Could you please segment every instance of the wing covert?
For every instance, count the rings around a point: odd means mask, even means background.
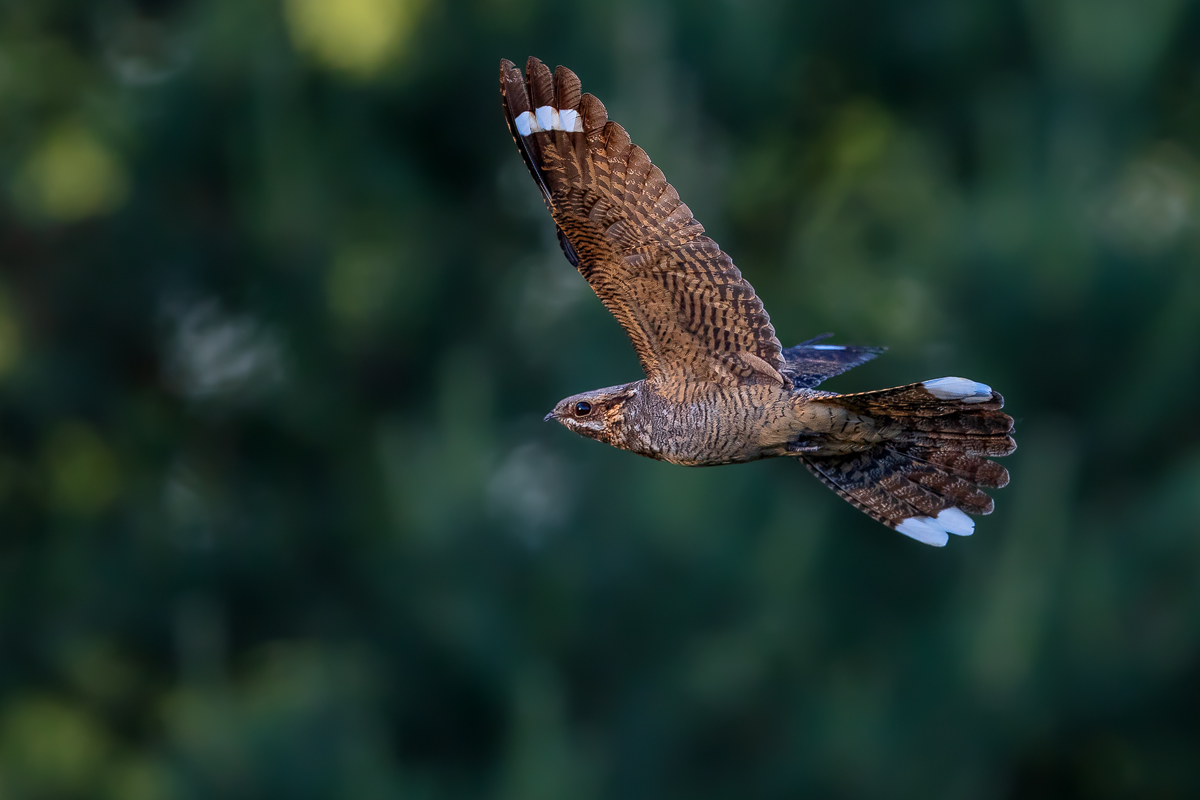
[[[792,382],[795,387],[813,389],[825,380],[868,362],[885,351],[885,347],[819,344],[833,335],[826,333],[782,351],[785,365],[782,371]]]

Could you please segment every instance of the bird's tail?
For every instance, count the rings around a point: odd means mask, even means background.
[[[980,487],[1001,488],[1009,482],[1008,470],[988,458],[1008,455],[1015,450],[1012,418],[1001,412],[1003,397],[986,385],[961,378],[950,377],[872,392],[825,397],[819,400],[873,419],[883,441],[864,451],[845,455],[803,457],[806,467],[822,481],[849,502],[877,520],[910,537],[934,546],[945,546],[949,534],[971,535],[975,524],[966,514],[986,515],[993,511],[993,501]]]

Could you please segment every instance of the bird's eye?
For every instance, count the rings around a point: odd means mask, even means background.
[[[585,401],[580,401],[575,404],[574,408],[574,412],[577,417],[586,417],[592,410],[591,404]]]

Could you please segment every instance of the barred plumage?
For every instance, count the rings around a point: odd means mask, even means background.
[[[854,505],[894,529],[928,544],[944,545],[949,534],[968,535],[974,528],[966,513],[990,514],[993,502],[979,487],[1003,487],[1009,473],[986,457],[1005,456],[1014,449],[1011,418],[1001,412],[1003,398],[984,384],[960,378],[945,378],[879,391],[841,396],[814,390],[822,381],[875,358],[884,348],[822,344],[828,333],[784,351],[757,295],[729,258],[708,236],[659,170],[594,96],[582,93],[579,78],[561,65],[553,74],[542,62],[530,57],[524,73],[507,60],[500,62],[501,95],[507,124],[553,218],[562,250],[628,334],[647,378],[563,399],[549,416],[578,433],[654,458],[690,465],[724,464],[774,456],[800,457],[810,471]]]
[[[607,120],[606,108],[592,95],[581,95],[577,76],[560,66],[554,75],[538,60],[530,57],[525,76],[507,60],[501,64],[502,97],[510,129],[540,187],[555,222],[571,246],[581,273],[628,333],[647,376],[673,374],[689,380],[784,383],[782,349],[759,299],[726,254],[709,238],[659,170],[618,124]],[[562,130],[563,110],[572,115],[572,130]]]

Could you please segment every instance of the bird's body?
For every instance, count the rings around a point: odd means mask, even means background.
[[[768,457],[807,454],[829,455],[859,451],[883,440],[873,420],[838,406],[820,402],[823,397],[836,397],[833,393],[771,385],[730,386],[708,381],[681,383],[641,380],[598,392],[603,395],[615,394],[627,398],[620,404],[620,417],[594,429],[572,420],[574,431],[641,455],[684,466],[711,466],[752,461]],[[599,393],[589,393],[564,400],[567,411],[576,403]]]
[[[958,377],[845,396],[815,389],[824,380],[873,359],[883,348],[822,344],[827,334],[784,350],[754,289],[694,218],[658,169],[592,95],[582,94],[577,76],[561,66],[555,73],[531,57],[524,75],[510,61],[501,62],[501,92],[508,126],[552,216],[563,252],[629,335],[646,377],[639,381],[564,398],[548,416],[577,433],[649,457],[680,465],[711,466],[782,456],[798,458],[816,476],[859,509],[904,534],[929,544],[944,545],[948,534],[968,535],[974,527],[964,512],[990,514],[993,501],[977,487],[1005,486],[1009,474],[986,457],[1006,455],[1014,449],[1011,418],[1000,412],[1004,399],[985,385]]]

